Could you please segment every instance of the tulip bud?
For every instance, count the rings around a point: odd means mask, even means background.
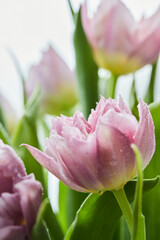
[[[20,158],[16,155],[15,151],[9,146],[0,141],[0,240],[13,239],[30,239],[30,234],[33,226],[36,220],[37,213],[40,205],[41,204],[42,190],[41,184],[37,180],[36,182],[33,173],[27,176],[25,170],[23,163]]]
[[[87,192],[97,192],[101,191],[119,189],[125,185],[127,181],[135,177],[137,173],[135,155],[130,144],[135,144],[141,153],[143,168],[145,168],[151,159],[155,149],[155,141],[153,121],[149,110],[147,106],[143,101],[139,100],[139,109],[140,121],[139,123],[120,97],[118,101],[111,99],[107,100],[102,97],[96,108],[97,109],[92,111],[87,122],[82,113],[76,112],[73,117],[69,118],[62,115],[61,117],[53,118],[52,123],[52,129],[50,134],[50,138],[46,140],[46,148],[44,153],[33,147],[26,145],[31,153],[39,163],[58,178],[69,187],[78,191]]]
[[[18,121],[17,116],[14,110],[8,101],[4,96],[0,94],[0,111],[2,124],[5,126],[9,133],[12,133],[14,130]]]
[[[160,7],[154,15],[147,19],[143,18],[140,22],[136,22],[130,12],[124,4],[119,0],[102,0],[99,6],[92,19],[88,18],[86,2],[82,5],[81,14],[83,27],[89,42],[91,45],[97,64],[101,67],[109,70],[116,75],[120,75],[129,73],[137,70],[147,64],[155,62],[158,57],[160,50]]]
[[[29,98],[38,84],[41,88],[42,98],[42,105],[43,111],[49,114],[59,115],[61,112],[66,111],[70,108],[74,106],[77,101],[75,77],[73,73],[62,59],[50,45],[48,49],[44,54],[41,60],[38,65],[32,66],[29,73],[28,79],[26,82],[26,93]]]

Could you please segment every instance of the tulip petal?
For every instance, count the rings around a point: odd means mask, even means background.
[[[5,192],[4,194],[3,192],[0,198],[0,239],[3,240],[8,240],[13,239],[20,240],[25,239],[26,233],[25,235],[24,227],[21,223],[21,222],[23,218],[20,205],[19,202],[19,197],[17,193],[9,193]]]
[[[18,193],[20,198],[20,202],[23,215],[23,220],[26,230],[26,234],[27,232],[29,237],[33,225],[34,225],[41,201],[42,195],[42,188],[41,184],[37,181],[36,182],[33,174],[26,176],[23,180],[17,183],[14,187],[14,191]]]
[[[48,154],[43,153],[39,150],[27,144],[23,144],[20,146],[26,146],[27,148],[35,159],[44,167],[45,167],[49,172],[51,168],[52,169],[52,173],[57,177],[58,177],[58,171],[57,167],[56,160],[52,159],[54,158],[47,155]]]
[[[6,226],[8,227],[1,228],[0,231],[0,237],[1,237],[0,239],[3,240],[13,240],[11,239],[20,240],[25,239],[26,236],[25,235],[24,230],[22,226]]]
[[[135,161],[135,156],[132,149],[131,148],[128,138],[117,129],[107,124],[106,124],[105,120],[105,116],[100,119],[99,120],[96,131],[97,139],[98,164],[98,177],[99,181],[101,181],[104,186],[104,188],[110,190],[114,189],[118,189],[120,188],[136,174],[132,171],[134,171]]]
[[[99,48],[100,47],[104,46],[102,47],[108,52],[116,51],[125,53],[126,54],[129,52],[132,47],[133,43],[134,45],[134,40],[133,36],[136,25],[136,23],[133,17],[130,12],[127,8],[122,2],[118,0],[114,0],[110,1],[103,0],[100,5],[97,11],[96,17],[94,18],[95,20],[95,29],[97,29],[95,32],[97,33],[99,27],[102,28],[101,32],[101,36],[99,36],[100,42]],[[116,42],[115,39],[120,39]],[[103,43],[102,41],[103,38]]]
[[[92,191],[96,190],[96,186],[98,190],[101,184],[97,179],[96,176],[96,151],[95,140],[93,140],[93,136],[90,136],[85,142],[81,139],[74,137],[73,137],[69,140],[61,138],[57,137],[59,136],[54,136],[52,140],[52,145],[54,144],[59,154],[59,157],[57,153],[57,159],[58,159],[57,163],[59,164],[60,177],[58,178],[64,182],[65,177],[69,178],[67,179],[73,182],[71,188],[75,188],[73,184],[73,183],[78,185],[80,190],[79,191]],[[74,127],[73,129],[66,127],[67,128],[62,130],[66,136],[68,131],[69,135],[75,134]],[[63,176],[63,181],[62,179]],[[94,190],[93,188],[94,185]]]
[[[82,23],[85,33],[86,34],[89,41],[93,46],[96,45],[96,44],[93,33],[93,25],[91,19],[88,18],[87,7],[87,2],[85,1],[83,5],[82,3],[81,10],[81,15]]]
[[[123,98],[122,99],[121,95],[119,95],[118,105],[120,110],[124,112],[133,116],[131,111],[128,106],[124,103]]]
[[[0,176],[11,177],[13,178],[14,175],[15,181],[17,181],[22,177],[26,175],[25,168],[23,163],[19,157],[17,155],[13,149],[9,146],[5,144],[0,140]]]
[[[27,148],[36,160],[44,167],[63,182],[70,187],[76,190],[82,191],[82,190],[75,182],[72,175],[70,173],[67,168],[64,164],[59,154],[54,146],[54,145],[55,144],[48,140],[47,143],[46,153],[43,153],[39,150],[31,146],[26,144],[21,144],[23,145],[27,147]],[[47,153],[51,154],[51,150],[54,154],[51,158],[49,154]],[[55,160],[54,158],[55,156]]]
[[[144,65],[151,62],[154,62],[158,57],[160,49],[160,7],[155,13],[155,14],[151,16],[152,17],[146,19],[144,18],[141,20],[137,28],[136,35],[137,40],[137,44],[136,48],[131,54],[131,55],[141,59]],[[147,52],[146,50],[147,48]]]
[[[140,151],[142,157],[143,165],[143,169],[147,166],[149,162],[153,155],[155,148],[155,143],[154,126],[151,114],[147,105],[140,99],[139,100],[138,110],[139,109],[140,122],[134,137],[134,140],[136,145]]]
[[[21,208],[19,202],[19,197],[17,193],[11,193],[3,192],[0,198],[0,229],[4,227],[10,225],[8,226],[15,225],[20,225],[21,220],[23,217],[21,212]]]
[[[133,137],[135,133],[138,126],[138,123],[136,118],[132,115],[121,112],[122,113],[117,113],[112,109],[111,109],[104,115],[103,116],[103,121],[105,121],[105,123],[115,128],[125,135],[129,140],[131,144],[132,142],[133,144],[134,140]]]

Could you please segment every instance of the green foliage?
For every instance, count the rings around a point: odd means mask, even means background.
[[[87,199],[86,199],[77,213],[75,219],[67,233],[64,240],[91,240],[89,239],[96,240],[108,240],[112,239],[114,233],[119,222],[120,218],[122,215],[121,210],[112,192],[106,191],[101,196],[97,194],[90,194]],[[135,190],[136,185],[136,181],[131,181],[125,185],[125,191],[129,202],[133,202]],[[148,181],[149,180],[144,181],[144,186],[143,191],[145,192],[150,190],[156,185],[160,178],[156,178]]]
[[[59,182],[59,209],[58,218],[60,222],[64,232],[65,233],[75,218],[76,214],[76,213],[85,199],[88,195],[87,193],[81,193],[73,190],[64,185],[62,182]]]
[[[76,21],[76,26],[74,34],[74,44],[76,60],[76,67],[77,77],[79,85],[80,100],[82,104],[84,114],[86,118],[87,118],[90,113],[91,109],[95,107],[98,100],[98,68],[95,62],[94,61],[92,51],[84,33],[82,26],[81,19],[81,11],[79,11]]]
[[[156,239],[160,239],[160,229],[159,231],[160,223],[160,218],[158,214],[158,210],[160,203],[160,183],[158,183],[156,187],[151,191],[146,194],[143,199],[143,213],[145,217],[146,223],[146,232],[147,240]],[[147,167],[144,172],[144,177],[147,178],[151,178],[156,176],[160,174],[160,101],[159,101],[149,105],[149,108],[151,112],[155,127],[156,147],[156,149],[153,157],[151,161]]]
[[[12,145],[11,144],[11,140],[8,134],[8,133],[0,121],[0,139],[6,144]]]
[[[154,96],[155,84],[156,76],[157,68],[158,60],[153,64],[152,65],[152,69],[150,79],[149,85],[145,96],[145,102],[148,104],[152,103],[154,100]]]
[[[63,238],[63,234],[59,224],[52,210],[50,203],[48,199],[45,199],[42,204],[39,211],[36,223],[33,228],[31,236],[31,240],[38,240],[36,239],[43,240],[62,240]]]
[[[140,153],[136,145],[132,144],[132,147],[135,153],[136,157],[137,166],[138,172],[138,177],[136,187],[135,195],[134,199],[133,212],[133,225],[132,240],[145,240],[145,222],[144,217],[142,213],[142,192],[143,178],[142,165],[142,161]]]
[[[29,144],[35,147],[40,148],[40,147],[37,134],[37,120],[39,107],[40,99],[40,92],[38,89],[29,101],[27,102],[26,107],[24,114],[21,119],[13,136],[13,139],[12,144],[24,162],[26,168],[27,174],[34,173],[36,179],[40,181],[43,186],[44,198],[47,194],[47,183],[45,180],[44,172],[42,166],[33,158],[29,152],[24,146],[20,148],[20,145],[24,143]]]
[[[133,115],[138,119],[139,119],[138,109],[137,107],[138,103],[136,90],[135,85],[135,78],[133,74],[133,80],[131,89],[130,94],[129,104]]]

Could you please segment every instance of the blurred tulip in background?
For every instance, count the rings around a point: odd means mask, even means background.
[[[14,130],[17,124],[18,120],[18,118],[15,111],[11,105],[5,97],[1,94],[0,95],[0,121],[2,124],[6,129],[9,133],[13,133]]]
[[[50,45],[48,49],[44,52],[41,60],[38,65],[33,65],[30,69],[28,78],[26,82],[26,92],[28,97],[30,97],[34,90],[35,90],[36,86],[40,86],[42,95],[42,103],[43,111],[49,114],[59,115],[61,113],[66,111],[70,108],[74,106],[77,101],[76,83],[74,74],[69,68],[63,60]]]
[[[147,18],[143,18],[138,22],[136,22],[132,15],[125,5],[119,0],[115,0],[111,1],[107,0],[102,0],[97,10],[94,14],[92,18],[88,18],[87,4],[87,0],[82,6],[82,21],[83,27],[89,42],[92,46],[96,62],[101,67],[109,70],[113,73],[117,75],[121,75],[136,71],[142,67],[147,64],[154,63],[158,57],[160,50],[160,7],[151,17]]]

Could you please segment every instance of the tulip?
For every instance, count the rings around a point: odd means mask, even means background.
[[[38,162],[70,188],[83,192],[96,192],[108,190],[117,190],[123,187],[127,181],[135,177],[137,173],[135,155],[130,145],[135,144],[141,153],[143,168],[145,168],[149,162],[155,150],[155,141],[153,121],[149,110],[146,104],[140,99],[138,109],[139,107],[140,122],[138,122],[120,96],[119,101],[111,99],[107,100],[102,97],[95,110],[92,110],[87,122],[81,112],[76,112],[73,117],[69,117],[63,116],[52,119],[52,128],[49,139],[47,139],[44,153],[33,147],[28,145],[25,145]]]
[[[87,16],[87,5],[86,0],[82,7],[81,12],[82,20],[82,24],[86,35],[89,42],[93,49],[94,56],[97,63],[100,67],[110,70],[113,74],[120,75],[129,73],[137,70],[147,64],[153,63],[157,58],[159,54],[160,50],[160,7],[154,15],[147,19],[143,18],[138,22],[136,22],[132,15],[125,5],[119,0],[102,0],[96,12],[94,14],[92,19]]]
[[[1,120],[3,125],[4,123],[4,127],[5,126],[9,133],[12,133],[14,130],[18,121],[18,119],[16,113],[9,102],[8,101],[1,93],[0,95],[0,106]]]
[[[41,184],[35,180],[33,173],[27,176],[25,170],[23,163],[20,158],[16,155],[15,151],[9,146],[0,141],[0,203],[0,240],[15,240],[30,239],[30,234],[33,226],[36,220],[38,210],[41,203],[42,189]]]
[[[42,105],[43,111],[49,114],[59,115],[62,111],[66,111],[70,108],[74,106],[77,100],[75,81],[75,77],[73,73],[62,59],[50,45],[48,50],[44,52],[41,60],[38,65],[33,65],[30,69],[28,78],[26,82],[26,91],[28,98],[29,98],[38,84],[41,88],[42,98]]]

